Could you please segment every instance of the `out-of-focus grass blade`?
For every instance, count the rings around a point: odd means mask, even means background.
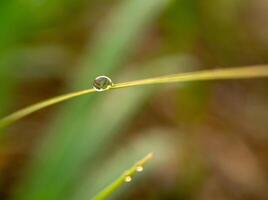
[[[1,26],[0,35],[0,52],[2,47],[11,49],[16,45],[17,45],[26,38],[33,35],[41,29],[50,25],[54,22],[59,21],[60,18],[66,17],[68,12],[74,12],[74,4],[81,5],[81,2],[73,0],[68,0],[42,1],[33,1],[11,0],[1,0],[0,5],[0,22]]]
[[[39,28],[44,26],[44,22],[46,19],[40,19],[42,8],[42,4],[46,2],[46,11],[53,9],[58,11],[60,7],[62,7],[63,1],[47,1],[43,2],[35,1],[8,0],[0,0],[0,26],[1,24],[0,33],[0,87],[1,85],[0,94],[0,116],[6,113],[6,109],[13,99],[10,98],[13,89],[16,81],[14,77],[18,70],[13,68],[12,63],[14,62],[14,58],[12,57],[14,53],[14,49],[16,49],[24,39],[32,35],[37,31],[37,27]],[[50,14],[50,18],[56,20],[54,12],[54,16]],[[58,4],[52,3],[54,2],[58,2]],[[42,12],[42,16],[46,13]]]
[[[13,199],[29,200],[40,199],[38,200],[48,199],[53,200],[64,199],[68,198],[67,191],[74,186],[74,181],[80,173],[86,161],[93,161],[99,151],[104,148],[103,143],[114,134],[114,127],[124,122],[116,120],[117,114],[121,110],[108,110],[112,108],[104,106],[106,95],[94,94],[87,97],[77,99],[67,104],[59,115],[54,125],[44,139],[38,151],[38,158],[36,158],[29,169],[27,179],[23,182],[17,194]],[[96,75],[105,74],[111,74],[128,54],[127,49],[137,42],[137,36],[146,28],[150,21],[156,17],[169,1],[167,0],[151,0],[147,1],[139,0],[133,0],[129,1],[124,1],[110,18],[110,22],[102,30],[103,34],[99,34],[94,41],[96,42],[90,52],[85,57],[83,70],[78,75],[75,81],[69,85],[73,88],[91,87],[91,82]],[[125,106],[122,106],[121,116],[117,119],[122,119],[122,115],[127,120],[134,111],[136,107],[128,110]],[[107,124],[104,123],[111,123],[110,116],[113,111],[114,124]]]
[[[10,66],[9,57],[9,51],[10,47],[14,44],[15,40],[21,36],[21,32],[18,29],[19,25],[17,24],[17,20],[22,13],[21,10],[17,10],[16,2],[13,0],[7,1],[9,0],[4,0],[0,2],[0,26],[1,24],[0,33],[0,88],[0,115],[1,117],[5,114],[8,109],[8,107],[11,103],[12,99],[10,97],[12,94],[12,90],[14,85],[11,72],[13,71]],[[15,38],[14,31],[17,33]]]
[[[143,170],[144,165],[148,163],[153,157],[153,153],[148,153],[144,158],[139,161],[129,169],[122,174],[122,175],[109,185],[102,190],[102,191],[91,199],[96,200],[101,200],[106,199],[121,186],[126,182],[130,182],[135,174],[135,173],[139,172],[136,170]]]
[[[81,86],[88,87],[88,80],[93,80],[97,76],[101,74],[109,75],[125,60],[127,59],[129,54],[134,50],[142,32],[147,29],[152,19],[154,19],[167,5],[172,0],[128,0],[126,1],[122,1],[121,5],[113,9],[112,16],[107,21],[102,24],[102,26],[93,39],[93,43],[89,45],[91,47],[85,60],[83,61],[84,67],[77,75],[76,89],[81,88]],[[89,68],[90,65],[93,68]]]

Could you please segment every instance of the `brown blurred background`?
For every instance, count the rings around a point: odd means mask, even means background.
[[[94,94],[43,110],[23,119],[10,127],[2,134],[0,150],[0,199],[42,200],[77,199],[89,199],[149,151],[155,152],[155,158],[142,173],[133,178],[132,182],[123,186],[111,199],[184,199],[207,200],[211,199],[226,200],[268,199],[268,79],[253,79],[251,80],[213,81],[169,85],[153,87],[149,86],[108,92],[104,94]],[[124,81],[180,72],[268,63],[268,0],[110,0],[0,0],[0,113],[1,117],[28,105],[59,94],[89,87],[97,75],[109,75],[115,82]]]

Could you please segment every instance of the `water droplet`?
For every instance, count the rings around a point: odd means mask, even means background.
[[[143,170],[143,166],[137,166],[136,169],[137,172],[142,172]]]
[[[131,182],[132,178],[131,176],[126,176],[125,178],[125,182]]]
[[[93,83],[93,88],[97,91],[99,92],[107,90],[111,88],[113,84],[112,80],[109,77],[105,76],[99,76],[96,78],[95,79]]]

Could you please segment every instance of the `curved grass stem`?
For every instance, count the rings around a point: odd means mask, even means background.
[[[126,182],[130,182],[134,174],[149,161],[153,158],[153,153],[149,153],[149,154],[145,156],[142,160],[139,161],[129,169],[126,171],[118,178],[112,183],[105,188],[98,194],[91,199],[93,200],[102,200],[106,199],[116,190],[122,185]]]
[[[5,127],[15,122],[20,119],[33,113],[37,111],[50,106],[75,97],[91,93],[95,92],[95,90],[93,89],[87,89],[89,90],[84,90],[76,92],[70,93],[52,98],[35,104],[20,110],[9,115],[1,119],[0,120],[0,129]]]
[[[268,77],[268,65],[259,65],[261,66],[256,66],[242,67],[221,69],[207,70],[192,72],[175,74],[146,79],[127,82],[114,84],[110,89],[116,89],[128,87],[147,85],[161,84],[166,83],[182,82],[199,81],[212,80],[235,79],[244,79],[255,78]],[[1,119],[0,120],[0,129],[4,128],[21,119],[35,112],[47,107],[70,99],[87,94],[97,92],[93,89],[88,89],[67,94],[52,98],[33,105],[17,111]]]
[[[268,65],[262,65],[258,66],[240,67],[235,68],[219,69],[209,70],[205,70],[193,72],[175,74],[164,76],[146,79],[115,84],[112,88],[121,88],[128,87],[145,85],[158,84],[166,83],[179,82],[202,81],[206,80],[210,80],[233,79],[245,79],[261,77],[268,77]]]

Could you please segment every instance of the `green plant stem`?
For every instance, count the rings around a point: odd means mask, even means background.
[[[105,188],[98,194],[91,199],[94,200],[103,200],[107,198],[108,197],[122,185],[127,182],[125,181],[126,177],[133,177],[133,176],[137,171],[137,167],[142,167],[149,161],[153,158],[153,153],[149,153],[149,154],[145,156],[142,160],[139,161],[128,170],[126,171],[118,178],[112,183]]]
[[[204,70],[195,72],[181,73],[158,77],[146,79],[127,82],[123,83],[119,83],[114,85],[113,88],[120,88],[136,86],[155,84],[167,83],[178,82],[202,81],[206,80],[210,80],[233,79],[245,79],[261,77],[268,77],[268,68],[267,64],[262,66],[254,66],[244,67],[230,68],[224,69]]]
[[[26,116],[37,111],[50,106],[75,97],[91,93],[95,92],[95,90],[93,89],[87,89],[89,90],[84,90],[76,92],[70,93],[52,98],[35,104],[20,110],[11,114],[4,118],[0,119],[0,128],[3,128]]]
[[[244,79],[255,78],[268,77],[268,65],[262,65],[260,66],[240,67],[223,69],[205,70],[194,72],[182,73],[152,78],[140,80],[121,83],[114,84],[110,89],[116,89],[128,87],[147,85],[161,84],[165,83],[184,82],[197,81],[212,80],[235,79]],[[84,90],[67,94],[49,99],[41,102],[20,110],[1,119],[0,120],[0,129],[4,128],[10,125],[18,120],[35,112],[42,109],[55,104],[80,96],[87,94],[97,92],[93,89],[87,89],[89,90]]]

